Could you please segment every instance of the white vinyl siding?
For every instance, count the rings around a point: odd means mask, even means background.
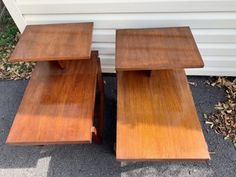
[[[39,24],[62,23],[80,22],[89,21],[94,22],[93,45],[93,49],[99,50],[102,64],[103,72],[114,72],[115,36],[115,29],[126,28],[142,28],[157,27],[180,26],[190,26],[206,66],[202,69],[187,69],[187,73],[191,75],[223,75],[236,76],[236,0],[39,0],[3,0],[20,30],[23,31],[26,24]]]

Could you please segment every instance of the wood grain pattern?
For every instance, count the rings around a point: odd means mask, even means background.
[[[117,30],[116,37],[116,70],[150,70],[165,69],[188,68],[203,67],[203,62],[189,27],[175,27],[173,28],[167,28],[145,29],[131,29]]]
[[[118,160],[145,160],[196,159],[209,159],[208,149],[200,125],[192,97],[184,70],[181,69],[177,70],[166,70],[152,71],[150,76],[144,71],[122,71],[118,72],[118,83],[117,138],[116,156]]]
[[[61,69],[56,61],[54,62],[38,62],[27,87],[21,104],[17,113],[8,137],[7,140],[7,144],[41,144],[90,143],[92,139],[92,134],[91,130],[93,121],[97,76],[98,68],[96,59],[98,54],[93,52],[90,60],[70,61],[65,62],[65,68]]]
[[[88,59],[90,58],[92,38],[93,23],[77,23],[73,24],[61,24],[39,25],[28,25],[25,29],[10,58],[10,61],[32,61],[65,60],[69,60]]]

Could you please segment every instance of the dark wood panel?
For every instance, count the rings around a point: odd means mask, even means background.
[[[41,144],[82,143],[90,143],[92,139],[92,126],[94,110],[97,75],[97,70],[98,70],[96,58],[97,58],[97,52],[92,54],[91,60],[71,61],[64,62],[64,69],[62,69],[57,62],[39,62],[34,70],[26,90],[21,104],[17,113],[8,137],[7,142],[9,144]]]
[[[25,29],[10,58],[11,61],[34,61],[57,60],[88,59],[90,58],[92,38],[93,23],[76,23],[74,24],[61,24],[39,25],[28,25]]]
[[[188,68],[203,67],[203,62],[189,27],[177,27],[173,28],[167,28],[145,29],[131,29],[117,30],[116,37],[116,70],[150,70],[165,69]]]
[[[187,159],[209,159],[208,149],[201,128],[187,80],[184,70],[180,69],[181,70],[165,70],[153,71],[149,73],[145,71],[122,71],[118,72],[118,83],[117,138],[116,156],[118,160],[142,160]]]

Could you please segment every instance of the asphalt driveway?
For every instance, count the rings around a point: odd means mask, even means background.
[[[236,151],[230,141],[223,140],[222,136],[215,134],[212,130],[208,130],[203,122],[203,113],[208,113],[214,111],[214,105],[219,101],[224,100],[224,90],[207,86],[203,83],[208,77],[189,77],[190,82],[196,82],[198,86],[191,86],[195,102],[202,125],[204,133],[211,155],[211,161],[178,161],[172,162],[168,161],[148,162],[120,162],[116,161],[113,149],[113,145],[115,141],[116,131],[116,79],[111,75],[105,75],[104,79],[106,82],[105,89],[106,93],[105,120],[105,128],[104,143],[100,145],[93,144],[89,145],[78,145],[36,146],[18,147],[5,145],[5,141],[27,84],[27,81],[8,81],[4,80],[0,81],[0,177],[86,177],[90,176],[99,177],[117,177],[136,176],[140,177],[144,176],[151,177],[157,176],[164,177],[170,176],[179,177],[185,177],[189,176],[194,177],[236,177]]]

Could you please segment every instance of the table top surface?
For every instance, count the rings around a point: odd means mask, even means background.
[[[28,25],[25,29],[18,42],[15,49],[10,57],[10,61],[39,61],[62,60],[69,60],[90,59],[92,39],[93,23],[72,23],[70,24],[60,24],[38,25]]]
[[[200,54],[189,27],[172,27],[170,28],[164,28],[142,29],[129,29],[117,30],[116,37],[116,70],[151,70],[166,69],[189,68],[194,68],[203,67],[203,62]]]
[[[162,70],[152,71],[151,75],[146,71],[118,71],[118,88],[117,117],[117,132],[116,155],[118,160],[187,160],[201,160],[209,159],[209,155],[207,145],[204,138],[191,93],[184,70],[182,68],[177,70]]]
[[[69,61],[65,61],[65,68],[62,70],[57,62],[38,62],[27,87],[20,106],[15,118],[7,140],[8,144],[30,145],[45,144],[64,144],[91,143],[92,139],[92,131],[95,100],[97,77],[97,59],[96,61],[97,54],[92,53],[91,60]]]

